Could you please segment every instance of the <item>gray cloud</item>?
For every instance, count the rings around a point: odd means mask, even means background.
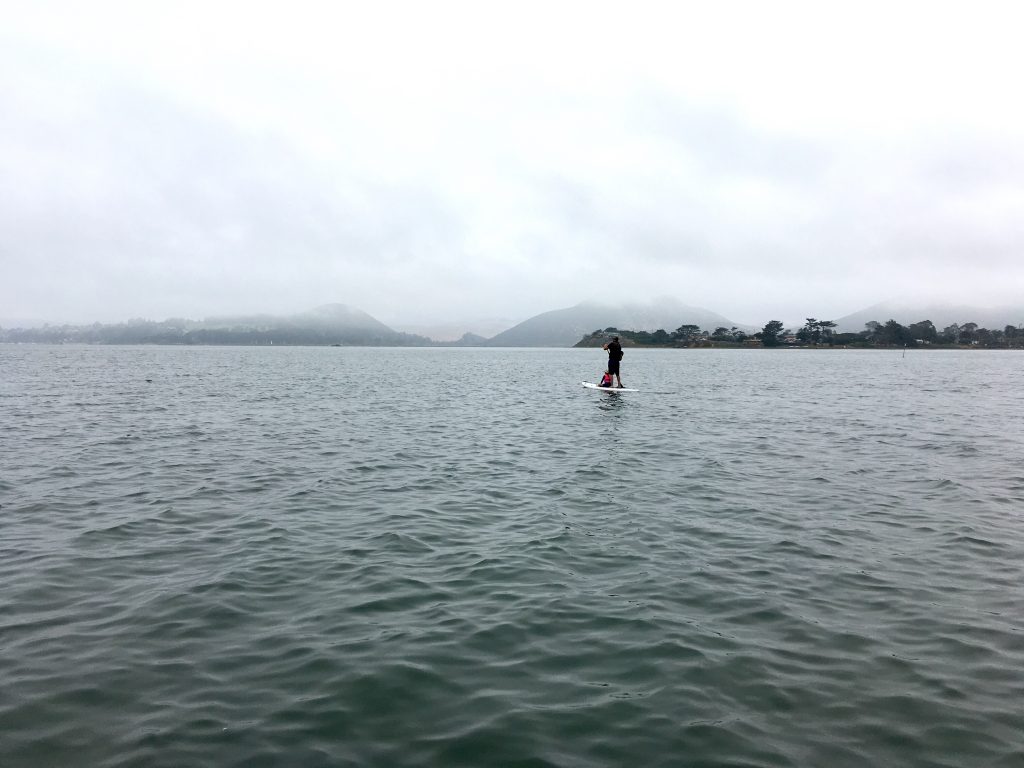
[[[925,81],[913,99],[900,98],[911,77],[872,63],[859,80],[824,46],[815,47],[816,64],[798,80],[780,78],[801,59],[784,60],[785,45],[805,45],[799,34],[776,42],[781,63],[737,46],[713,59],[695,38],[678,51],[655,29],[608,58],[602,54],[616,27],[595,28],[596,41],[544,36],[531,60],[510,60],[498,24],[473,41],[431,26],[432,38],[404,37],[373,59],[365,54],[387,26],[380,18],[338,43],[311,29],[310,38],[274,39],[274,20],[248,19],[251,46],[230,40],[224,50],[190,47],[178,31],[109,31],[99,22],[76,36],[63,34],[50,17],[29,13],[0,36],[0,315],[76,320],[294,310],[340,300],[394,323],[440,323],[473,316],[517,319],[584,299],[636,301],[667,294],[753,324],[771,317],[837,316],[909,289],[968,302],[1010,301],[1024,286],[1024,150],[1008,107],[955,83],[938,96]],[[225,18],[215,15],[201,39],[212,45]],[[966,102],[959,112],[944,105],[957,97]]]

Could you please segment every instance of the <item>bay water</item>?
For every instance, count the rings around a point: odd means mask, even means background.
[[[640,393],[585,391],[604,366],[600,350],[0,346],[0,766],[1024,766],[1024,357],[1012,351],[626,350],[622,381]]]

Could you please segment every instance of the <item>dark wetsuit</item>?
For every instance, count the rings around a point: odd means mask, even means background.
[[[619,375],[620,371],[619,365],[623,355],[622,349],[620,343],[616,341],[613,341],[608,344],[607,349],[609,357],[608,362],[608,372],[614,376]]]

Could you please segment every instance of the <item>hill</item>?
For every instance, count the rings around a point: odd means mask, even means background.
[[[961,325],[972,322],[989,329],[1002,329],[1008,325],[1019,326],[1024,324],[1024,306],[981,307],[937,302],[914,302],[903,300],[887,300],[837,319],[837,332],[858,332],[864,330],[865,323],[872,321],[884,323],[891,318],[904,326],[929,319],[939,330],[955,323]]]
[[[646,304],[633,304],[616,306],[589,302],[584,302],[572,307],[546,312],[528,319],[488,340],[487,346],[571,347],[585,335],[597,330],[610,327],[633,330],[673,330],[684,324],[695,324],[710,330],[720,326],[731,327],[737,324],[709,310],[670,300],[663,300]]]
[[[478,347],[487,345],[487,340],[486,338],[470,332],[466,332],[461,338],[453,342],[446,342],[450,346],[471,346]]]
[[[345,345],[424,346],[432,343],[424,337],[395,331],[363,311],[340,304],[330,304],[302,313],[287,316],[257,315],[210,318],[198,321],[175,318],[158,322],[136,319],[114,324],[66,325],[0,330],[0,341],[19,342],[105,344],[266,345]]]

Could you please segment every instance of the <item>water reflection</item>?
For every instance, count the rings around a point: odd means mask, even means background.
[[[598,404],[599,409],[606,411],[611,411],[616,412],[621,411],[629,407],[628,398],[622,393],[618,393],[613,391],[609,391],[602,395]]]

